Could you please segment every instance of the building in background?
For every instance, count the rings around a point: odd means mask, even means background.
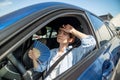
[[[114,17],[109,13],[104,15],[98,16],[104,20],[108,20],[109,21]]]

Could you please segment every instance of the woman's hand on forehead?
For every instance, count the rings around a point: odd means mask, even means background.
[[[65,25],[62,25],[62,28],[59,29],[62,30],[68,33],[72,33],[73,29],[74,30],[73,26],[72,26],[69,24]]]

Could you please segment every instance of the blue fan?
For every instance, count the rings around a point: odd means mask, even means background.
[[[50,51],[48,47],[44,44],[39,41],[35,40],[34,45],[33,43],[33,48],[37,48],[41,53],[39,58],[37,59],[42,63],[43,63],[47,61],[49,59],[50,55]]]

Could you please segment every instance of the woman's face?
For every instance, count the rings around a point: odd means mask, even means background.
[[[60,29],[59,30],[57,36],[57,42],[61,44],[69,44],[70,42],[70,38],[71,40],[70,35],[71,34],[64,32],[66,31],[64,31]]]

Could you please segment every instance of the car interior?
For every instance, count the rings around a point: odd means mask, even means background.
[[[32,66],[32,62],[31,60],[28,56],[28,52],[30,49],[34,41],[37,40],[43,43],[50,49],[57,48],[58,46],[58,44],[56,40],[57,32],[60,26],[62,26],[64,24],[69,24],[73,26],[78,30],[87,34],[92,34],[92,33],[88,24],[82,14],[81,16],[75,15],[66,15],[68,16],[63,16],[56,19],[49,23],[45,26],[44,26],[39,30],[23,43],[22,44],[22,45],[17,48],[17,49],[12,52],[13,56],[21,63],[19,64],[22,64],[26,70],[28,70],[34,66]],[[20,72],[11,62],[6,59],[3,65],[1,62],[0,67],[0,75],[1,75],[0,77],[2,77],[1,80],[12,79],[16,78],[17,80],[21,80],[21,76]],[[79,46],[80,44],[81,43],[77,41],[80,41],[76,38],[75,42],[72,44],[70,45],[73,45],[77,43],[78,43]],[[3,69],[6,72],[2,73]]]

